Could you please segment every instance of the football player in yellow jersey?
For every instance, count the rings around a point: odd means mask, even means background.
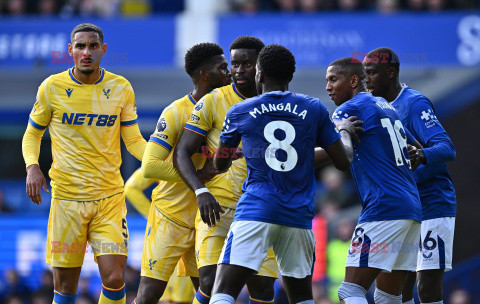
[[[141,161],[146,145],[138,127],[134,92],[129,82],[124,78],[106,71],[100,67],[101,58],[105,55],[107,46],[103,41],[103,31],[93,24],[80,24],[73,29],[68,50],[74,61],[74,67],[64,72],[50,76],[40,85],[37,96],[22,143],[22,149],[27,168],[27,193],[34,203],[41,204],[41,187],[47,191],[47,184],[38,164],[41,139],[45,130],[48,126],[52,142],[53,161],[49,174],[51,179],[52,195],[47,236],[47,263],[53,267],[54,281],[54,304],[75,304],[78,283],[87,243],[91,246],[98,264],[103,286],[99,299],[99,304],[125,304],[124,276],[128,251],[128,230],[126,220],[126,209],[122,178],[120,174],[121,155],[120,136],[130,153]]]
[[[185,56],[185,69],[192,79],[194,86],[193,92],[175,101],[164,109],[160,117],[155,131],[152,135],[147,145],[142,163],[142,171],[145,178],[151,178],[159,180],[159,184],[152,193],[152,203],[149,212],[142,258],[141,279],[135,303],[140,304],[149,303],[156,304],[164,292],[168,281],[174,271],[176,265],[179,264],[178,275],[183,276],[190,276],[194,284],[198,289],[198,272],[195,257],[195,217],[197,213],[197,206],[194,193],[185,185],[172,164],[173,153],[178,139],[194,108],[199,106],[196,101],[212,90],[230,83],[230,74],[227,61],[222,48],[215,43],[202,43],[194,46],[188,50]],[[214,169],[211,158],[207,163],[200,153],[195,153],[190,160],[193,164],[196,171],[203,180],[207,180],[219,172]]]
[[[247,176],[246,164],[244,159],[240,159],[233,162],[232,166],[226,173],[216,176],[205,184],[198,176],[191,157],[199,148],[202,142],[206,140],[208,148],[213,149],[218,148],[219,138],[226,114],[230,107],[246,98],[256,96],[257,92],[255,84],[256,62],[258,54],[264,46],[263,42],[257,38],[249,36],[240,36],[230,45],[231,68],[234,84],[217,89],[205,96],[199,101],[186,125],[185,130],[180,138],[174,153],[174,163],[183,180],[196,195],[199,212],[197,216],[196,254],[200,277],[200,286],[193,303],[208,304],[214,282],[217,265],[227,233],[232,222],[237,202],[241,195],[241,187]],[[247,283],[251,303],[268,303],[273,301],[274,293],[273,284],[278,275],[278,268],[272,250],[265,260],[258,274],[250,278]]]
[[[135,208],[138,211],[147,219],[151,203],[150,198],[149,200],[143,191],[158,181],[157,180],[144,178],[142,174],[141,169],[137,169],[125,183],[125,195],[127,199]],[[165,301],[172,304],[183,304],[181,303],[190,304],[195,293],[194,287],[189,277],[181,277],[176,275],[176,271],[175,269],[169,280],[164,293],[160,300],[161,301]]]

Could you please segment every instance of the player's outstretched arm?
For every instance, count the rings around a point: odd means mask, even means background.
[[[345,130],[340,131],[341,137],[342,138],[325,148],[325,150],[335,167],[339,170],[343,171],[347,171],[350,167],[351,163],[353,159],[353,147],[352,142],[350,137],[350,133]]]
[[[150,141],[147,144],[144,155],[143,156],[141,169],[144,178],[154,179],[168,181],[177,182],[181,182],[182,179],[178,172],[172,163],[166,160],[169,154],[170,154],[170,150],[154,142]]]
[[[39,204],[42,202],[41,193],[41,187],[47,192],[49,191],[45,178],[39,167],[38,161],[42,136],[43,136],[44,130],[37,130],[29,124],[22,140],[22,152],[27,168],[26,191],[27,195],[35,204]]]
[[[316,169],[320,167],[324,166],[331,163],[331,159],[329,158],[328,154],[323,148],[317,147],[316,149],[315,147],[314,158],[314,165]]]
[[[361,142],[356,132],[362,132],[363,130],[362,125],[364,121],[357,120],[356,115],[342,120],[335,120],[334,122],[342,138],[324,149],[326,153],[337,169],[344,171],[348,170],[353,159],[353,147],[352,138],[359,142]],[[315,154],[316,163],[320,164],[326,162],[325,155],[320,151]]]
[[[121,135],[124,142],[128,151],[136,158],[141,161],[146,147],[147,142],[143,137],[139,129],[138,124],[126,126],[121,126]]]
[[[148,179],[143,177],[140,169],[137,169],[130,177],[125,183],[125,195],[129,202],[133,205],[135,209],[139,212],[147,219],[151,203],[151,202],[144,193],[143,191],[156,181],[153,179]]]
[[[190,157],[199,149],[204,138],[204,136],[188,130],[184,130],[178,142],[173,155],[173,163],[185,183],[196,195],[200,214],[203,222],[210,226],[215,226],[215,222],[220,221],[220,213],[224,213],[214,196],[207,189],[197,174],[195,167]]]

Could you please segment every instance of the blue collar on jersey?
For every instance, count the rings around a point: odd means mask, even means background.
[[[83,83],[76,79],[74,75],[73,74],[73,68],[71,68],[68,70],[71,78],[74,82],[78,84],[83,85]],[[104,69],[102,67],[101,69],[101,76],[99,78],[94,84],[98,84],[99,83],[103,80],[105,73]]]
[[[195,105],[196,103],[195,99],[193,98],[192,93],[189,93],[188,96],[191,102]]]
[[[232,86],[235,93],[244,100],[248,98],[245,97],[239,92],[238,91],[236,88],[235,84],[233,83],[232,82]]]

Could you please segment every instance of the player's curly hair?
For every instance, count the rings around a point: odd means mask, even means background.
[[[74,40],[75,34],[78,32],[94,32],[98,34],[100,41],[100,43],[104,44],[103,43],[104,39],[104,35],[102,29],[99,27],[93,24],[89,23],[83,23],[76,26],[75,27],[72,31],[71,34],[71,42],[75,41]]]
[[[244,35],[246,36],[241,36],[237,38],[231,43],[229,51],[230,50],[231,51],[234,49],[254,49],[258,55],[264,46],[265,46],[263,42],[258,38],[252,36],[248,36]]]
[[[279,80],[286,81],[290,82],[296,69],[295,64],[295,58],[291,52],[285,47],[281,45],[275,44],[271,44],[264,47],[261,51],[259,55],[257,60],[260,70],[267,76],[275,78]]]
[[[340,68],[339,72],[344,75],[348,77],[351,77],[355,75],[359,77],[360,81],[364,81],[366,77],[366,73],[361,61],[355,58],[349,57],[345,57],[340,59],[339,59],[332,62],[329,66],[337,66]]]
[[[201,43],[195,45],[188,50],[185,56],[185,72],[193,78],[197,77],[200,70],[207,67],[210,63],[210,61],[214,56],[223,55],[224,53],[223,49],[217,44],[213,43]]]

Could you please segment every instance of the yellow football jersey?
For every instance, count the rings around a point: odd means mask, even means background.
[[[160,212],[166,217],[172,221],[186,227],[195,228],[195,216],[197,211],[196,196],[183,182],[173,183],[175,182],[160,181],[158,186],[152,191],[152,201]],[[190,93],[182,98],[175,101],[164,109],[160,117],[154,134],[150,137],[150,141],[154,142],[171,152],[165,160],[169,162],[173,162],[173,150],[196,103]],[[195,153],[192,157],[192,161],[197,169],[202,168],[206,159],[202,157],[201,153]]]
[[[121,126],[132,126],[137,124],[137,117],[134,93],[130,83],[123,77],[101,69],[101,75],[95,84],[84,84],[75,78],[71,69],[61,73],[50,76],[39,87],[35,104],[30,115],[29,122],[35,128],[41,130],[49,127],[52,144],[53,161],[49,174],[53,191],[52,197],[60,199],[83,201],[102,199],[123,191],[123,180],[119,170],[121,165],[120,132]]]
[[[235,104],[245,99],[238,91],[233,84],[216,89],[206,95],[200,100],[192,113],[190,120],[186,124],[185,129],[206,136],[206,145],[213,151],[219,146],[219,139],[223,126],[224,120],[229,109]],[[220,205],[229,208],[235,209],[236,205],[242,193],[241,189],[247,175],[247,166],[244,158],[232,161],[232,165],[228,171],[220,175],[215,176],[214,178],[206,183],[206,186],[212,194],[218,200]]]

